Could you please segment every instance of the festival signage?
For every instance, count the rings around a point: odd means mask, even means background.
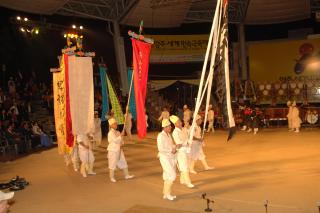
[[[320,38],[315,39],[276,41],[253,42],[249,44],[249,57],[250,79],[256,82],[287,80],[305,80],[316,79],[320,77]]]
[[[150,63],[174,63],[197,62],[203,62],[205,53],[207,47],[209,35],[199,34],[201,35],[151,35],[147,36],[154,39],[154,42],[150,58]]]

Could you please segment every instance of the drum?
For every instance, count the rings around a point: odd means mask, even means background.
[[[302,83],[304,82],[298,82],[297,86],[298,86],[299,89],[302,89],[304,84]]]
[[[264,90],[263,93],[264,96],[266,96],[270,93],[269,92],[268,90]]]
[[[309,124],[316,124],[318,120],[318,113],[309,113],[311,114],[307,114],[306,119]]]
[[[287,89],[287,84],[286,83],[282,83],[281,86],[282,89]]]
[[[295,96],[296,95],[299,95],[300,93],[300,89],[296,88],[294,91]]]
[[[298,86],[297,85],[295,82],[291,82],[290,84],[290,88],[293,89],[294,89]]]
[[[309,88],[313,87],[313,82],[309,81],[307,83],[307,87]]]
[[[275,89],[278,90],[282,87],[281,86],[279,83],[276,83],[274,86]]]
[[[265,86],[262,84],[259,85],[259,90],[262,91],[264,90]]]
[[[271,84],[267,84],[266,87],[267,90],[271,90],[272,86]]]
[[[285,90],[281,89],[279,91],[278,89],[278,93],[280,96],[284,95],[284,91]]]

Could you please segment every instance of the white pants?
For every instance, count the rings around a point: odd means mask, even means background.
[[[209,120],[208,123],[208,128],[207,132],[210,132],[211,130],[214,131],[214,125],[213,127],[214,121],[213,120]]]
[[[125,131],[128,137],[131,138],[132,136],[131,132],[132,126],[131,124],[125,126]]]
[[[176,178],[176,170],[175,159],[172,155],[172,157],[167,156],[163,154],[159,154],[159,158],[161,166],[162,166],[163,172],[163,180],[165,181],[169,181],[173,182]]]
[[[119,169],[123,169],[128,168],[128,167],[124,154],[122,150],[118,151],[108,151],[108,159],[109,169],[114,170],[118,167]]]
[[[202,146],[202,143],[198,141],[193,141],[191,147],[191,151],[189,157],[191,158],[189,159],[193,161],[197,160],[201,160],[205,159],[205,157]]]
[[[188,172],[189,170],[187,153],[184,151],[179,150],[177,153],[177,158],[179,171],[182,172]]]
[[[94,162],[95,160],[92,150],[83,148],[79,148],[79,156],[82,163],[90,164]]]

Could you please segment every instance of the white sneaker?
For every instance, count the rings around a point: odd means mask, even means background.
[[[298,130],[293,131],[296,133],[297,133],[301,132]]]
[[[167,199],[171,201],[173,201],[176,197],[177,196],[165,195],[164,194],[163,199]]]
[[[88,174],[84,173],[81,175],[85,178],[87,178],[87,175]]]
[[[251,128],[246,131],[246,132],[250,133],[252,130]]]
[[[88,172],[88,175],[96,175],[96,173],[94,172]]]
[[[198,173],[194,170],[190,170],[190,173],[195,174],[196,174]]]
[[[134,178],[134,175],[129,175],[125,176],[125,179],[130,179]]]
[[[117,182],[116,179],[112,178],[109,180],[114,183]]]
[[[204,170],[206,171],[211,170],[212,170],[216,167],[206,167]]]
[[[189,188],[193,188],[196,187],[192,184],[190,183],[185,185]]]

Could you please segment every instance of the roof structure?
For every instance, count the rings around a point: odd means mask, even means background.
[[[0,6],[12,9],[31,13],[48,15],[57,14],[69,16],[75,16],[110,21],[116,21],[121,24],[134,26],[139,24],[139,20],[144,20],[144,27],[161,28],[177,27],[184,23],[211,22],[213,16],[216,0],[45,0],[0,0]],[[281,23],[295,21],[309,18],[312,12],[320,11],[320,0],[229,0],[229,19],[230,23],[261,24],[268,24]]]

